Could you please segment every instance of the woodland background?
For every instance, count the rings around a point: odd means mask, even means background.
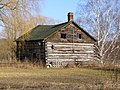
[[[120,58],[120,8],[120,0],[86,0],[86,4],[82,4],[80,0],[80,2],[78,2],[76,14],[77,15],[77,19],[75,21],[95,38],[98,40],[96,47],[96,53],[98,60],[100,63],[109,62],[114,63],[119,62]],[[41,11],[42,9],[40,5],[42,5],[45,0],[0,0],[0,27],[2,27],[2,29],[0,32],[0,61],[8,61],[6,62],[16,61],[16,44],[15,42],[16,38],[17,38],[22,35],[36,26],[40,24],[55,24],[61,22],[45,16],[42,16],[41,14],[42,12]]]

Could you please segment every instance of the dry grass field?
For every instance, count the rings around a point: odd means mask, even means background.
[[[107,71],[94,69],[84,68],[64,68],[58,69],[60,68],[54,69],[49,69],[31,68],[24,68],[6,67],[0,67],[0,90],[120,90],[120,72],[118,71],[117,75],[115,72],[111,71]]]

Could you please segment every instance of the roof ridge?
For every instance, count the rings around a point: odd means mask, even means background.
[[[70,22],[64,22],[62,23],[57,24],[45,25],[46,24],[42,25],[40,24],[33,28],[33,29],[38,27],[41,26],[57,26],[69,23]]]
[[[52,27],[53,28],[63,25],[67,24],[68,23],[70,22],[65,22],[63,23],[57,24]]]
[[[55,24],[55,26],[60,25],[66,24],[70,22],[62,22],[64,23]]]
[[[53,25],[40,25],[40,24],[37,26],[55,26]]]

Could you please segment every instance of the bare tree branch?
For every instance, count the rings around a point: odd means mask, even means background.
[[[100,61],[103,62],[104,62],[105,59],[111,59],[107,57],[112,54],[118,47],[116,47],[116,43],[118,42],[117,39],[119,35],[120,29],[118,29],[120,26],[120,25],[116,23],[120,23],[120,8],[119,10],[120,6],[119,7],[120,1],[118,0],[87,0],[86,4],[85,5],[81,7],[79,3],[78,6],[79,4],[78,8],[79,8],[77,12],[78,12],[78,17],[79,17],[77,21],[79,21],[78,23],[79,23],[83,26],[87,26],[85,27],[89,30],[87,31],[93,32],[90,34],[93,34],[96,39],[97,37],[98,42],[96,47],[97,51],[98,54],[99,52]],[[84,21],[81,20],[85,19],[84,20]],[[79,19],[80,17],[80,20]],[[81,19],[82,18],[84,19]]]

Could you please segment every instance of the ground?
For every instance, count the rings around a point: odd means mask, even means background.
[[[58,69],[60,68],[54,69],[49,69],[31,68],[24,68],[6,67],[0,67],[0,90],[120,90],[120,74],[118,71],[117,73],[112,71],[108,71],[86,68],[64,68]]]

